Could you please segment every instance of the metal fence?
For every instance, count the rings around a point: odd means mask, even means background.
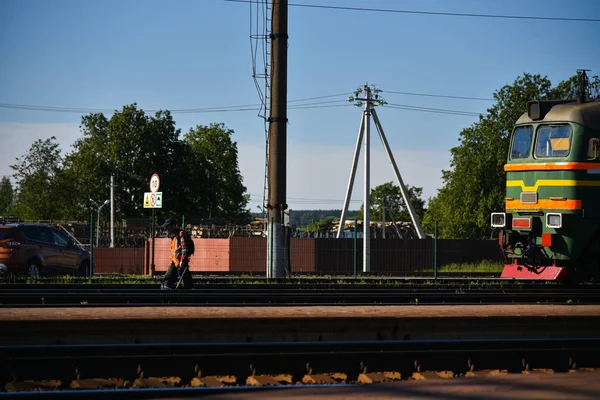
[[[502,254],[494,240],[459,240],[433,239],[371,239],[370,271],[365,275],[399,276],[427,276],[432,274],[434,270],[449,264],[476,263],[484,260],[503,261]],[[290,274],[351,276],[363,273],[363,260],[362,239],[304,238],[291,238],[289,252]],[[237,274],[242,273],[265,274],[267,266],[267,239],[260,237],[231,237],[233,238],[195,239],[195,253],[190,262],[190,271],[197,273],[226,273]],[[156,238],[154,245],[154,270],[152,266],[152,251],[151,240],[147,241],[144,249],[114,248],[94,250],[95,273],[162,273],[168,268],[170,257],[170,240],[166,238]]]
[[[145,274],[146,248],[95,248],[93,261],[94,263],[94,273],[106,274],[109,273],[126,274],[141,275]]]
[[[335,227],[325,232],[309,234],[305,232],[293,231],[287,256],[289,260],[289,273],[323,276],[328,275],[352,276],[360,274],[394,276],[426,276],[449,264],[475,263],[485,260],[503,262],[503,256],[495,240],[455,240],[428,238],[420,240],[411,238],[404,231],[399,233],[406,238],[390,237],[393,229],[387,228],[387,238],[383,238],[384,234],[382,227],[375,224],[372,228],[370,263],[370,271],[363,273],[363,246],[362,233],[354,226],[348,225],[344,231],[344,238],[334,238]],[[191,232],[196,250],[190,262],[190,270],[196,273],[265,274],[267,267],[267,239],[264,235],[264,222],[256,221],[249,225],[205,224],[187,224],[186,229]],[[151,274],[166,271],[170,258],[169,241],[164,230],[157,229],[153,252],[149,235],[151,222],[147,219],[128,219],[115,224],[114,248],[110,248],[110,232],[108,223],[92,226],[94,242],[98,239],[98,246],[93,248],[95,273]],[[54,224],[85,246],[89,246],[91,234],[89,222],[37,221]]]

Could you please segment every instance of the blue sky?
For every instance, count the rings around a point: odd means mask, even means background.
[[[291,104],[311,104],[315,107],[288,110],[288,203],[292,209],[342,208],[362,110],[342,101],[359,86],[376,83],[388,103],[483,113],[493,102],[393,94],[388,91],[490,98],[494,92],[526,72],[547,75],[554,84],[573,75],[578,68],[593,69],[592,74],[600,74],[600,23],[461,17],[321,9],[289,6],[288,100],[329,96]],[[0,0],[0,103],[113,110],[136,101],[141,109],[190,109],[257,104],[259,99],[252,76],[250,4],[215,0],[101,0]],[[458,145],[458,133],[476,121],[478,117],[403,110],[380,106],[378,113],[405,183],[423,187],[425,197],[434,196],[441,185],[441,170],[449,168],[449,148]],[[593,0],[507,0],[499,1],[487,0],[296,0],[291,3],[437,12],[600,19],[600,2]],[[10,165],[27,151],[34,139],[56,136],[65,153],[79,136],[80,113],[36,111],[0,107],[0,175],[11,175]],[[256,111],[232,111],[205,113],[174,113],[175,120],[184,133],[193,125],[221,122],[235,131],[234,139],[238,142],[240,169],[251,197],[252,210],[262,202],[264,167],[264,126]],[[373,127],[371,185],[375,186],[395,179]],[[358,168],[351,209],[361,205],[363,167]],[[257,22],[255,5],[252,12],[254,30]]]

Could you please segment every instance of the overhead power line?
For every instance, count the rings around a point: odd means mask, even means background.
[[[22,109],[25,110],[49,111],[58,112],[85,113],[98,112],[108,112],[112,113],[115,110],[103,109],[90,109],[84,108],[62,107],[48,106],[28,105],[1,103],[0,104],[0,108]]]
[[[482,18],[508,19],[531,20],[556,21],[585,22],[600,22],[600,18],[585,18],[563,17],[530,16],[514,15],[483,14],[471,13],[461,13],[443,12],[387,9],[360,7],[337,6],[327,5],[320,5],[293,3],[289,3],[288,6],[293,7],[324,9],[370,12],[407,14],[428,15],[459,17]],[[252,0],[224,0],[229,2],[248,3]]]
[[[120,112],[119,110],[109,109],[95,109],[85,108],[63,107],[36,105],[28,105],[14,104],[0,103],[0,108],[20,109],[25,110],[40,111],[61,112],[82,114],[93,113],[103,113],[112,114],[116,112]],[[179,109],[167,110],[173,113],[196,113],[238,111],[254,111],[258,109],[259,104],[253,105],[238,106],[222,107],[205,108],[189,109]],[[162,110],[144,109],[144,112],[157,112]],[[167,111],[166,109],[161,111]]]
[[[36,106],[32,105],[0,104],[0,108],[18,109],[22,110],[56,112],[83,114],[94,113],[99,113],[112,114],[116,112],[120,112],[119,110],[105,109],[82,109],[66,107]],[[215,108],[191,109],[185,109],[163,110],[161,111],[168,111],[172,114],[191,114],[214,113],[232,112],[257,111],[260,109],[260,104],[246,106]],[[326,108],[335,107],[347,107],[351,105],[347,104],[340,104],[336,105],[328,104],[330,102],[313,103],[291,105],[287,108],[291,110],[300,109]],[[143,109],[144,113],[152,113],[160,111],[160,110]],[[335,103],[344,103],[346,100],[340,100]]]
[[[83,114],[98,112],[109,114],[115,113],[115,110],[107,109],[90,109],[63,107],[39,106],[34,106],[11,104],[0,104],[0,108],[9,108],[14,109],[38,111],[61,112]],[[248,106],[235,106],[223,108],[189,109],[169,110],[172,114],[190,114],[213,113],[233,112],[256,111],[260,109],[260,104]],[[440,114],[449,114],[471,116],[477,116],[480,114],[474,112],[442,109],[423,107],[391,103],[386,105],[388,108],[399,109],[410,111],[415,111],[430,112]],[[287,108],[290,110],[295,110],[310,109],[350,107],[353,105],[347,103],[343,104],[327,104],[331,102],[320,102],[318,103],[312,103],[292,105]],[[158,110],[146,110],[143,111],[148,113],[160,111]],[[338,103],[346,102],[343,100],[333,102]]]
[[[327,199],[309,198],[305,198],[287,197],[288,200],[293,201],[293,203],[311,204],[326,203],[343,203],[344,199]],[[251,198],[256,198],[261,197],[261,196],[254,194],[250,194]],[[354,203],[362,202],[362,200],[349,200]]]
[[[93,113],[104,113],[111,114],[119,111],[114,109],[109,109],[77,107],[69,107],[38,105],[29,105],[5,103],[0,103],[0,108],[23,109],[21,110],[42,111],[61,112],[82,114]],[[167,110],[172,113],[198,113],[221,112],[248,111],[256,111],[262,104],[246,104],[243,105],[197,108],[174,109]],[[311,97],[294,100],[289,100],[290,103],[297,103],[320,99],[344,96],[349,93]],[[342,102],[346,100],[344,99],[324,102],[315,102],[303,104],[294,104],[289,108],[297,108],[337,102]],[[145,112],[157,112],[162,110],[150,109],[144,109]],[[162,111],[167,111],[166,109]]]
[[[298,102],[310,100],[314,100],[328,98],[344,96],[348,96],[352,93],[347,92],[346,93],[342,93],[330,95],[321,96],[305,98],[301,99],[293,100],[288,100],[288,102]]]
[[[323,108],[347,107],[352,106],[346,102],[346,97],[350,93],[339,93],[330,95],[317,96],[298,99],[288,101],[290,104],[288,108],[292,110]],[[40,105],[29,105],[6,103],[0,103],[0,108],[4,108],[37,111],[58,112],[84,114],[93,113],[102,113],[111,114],[121,111],[112,109],[91,108],[79,107],[67,107]],[[214,113],[235,112],[256,111],[260,109],[261,104],[246,104],[240,105],[214,107],[171,109],[162,111],[168,111],[173,114],[191,114]],[[443,114],[449,114],[471,116],[478,116],[479,113],[465,111],[416,106],[405,104],[399,104],[389,103],[388,107],[402,110],[428,112]],[[385,91],[385,93],[403,95],[419,96],[458,99],[489,101],[493,101],[493,99],[474,97],[410,92],[392,91]],[[316,102],[311,100],[317,100],[344,96],[344,99],[320,101]],[[153,113],[160,111],[155,109],[144,109],[144,112]]]
[[[386,93],[404,95],[416,96],[431,97],[439,98],[460,99],[468,100],[489,101],[494,101],[493,98],[469,97],[463,96],[443,95],[437,94],[427,94],[421,93],[405,92],[397,91],[381,90],[381,92]]]
[[[7,108],[24,110],[39,111],[59,112],[83,114],[92,113],[101,113],[112,114],[119,111],[108,109],[91,109],[63,107],[8,104],[0,103],[0,108]],[[215,108],[182,109],[168,110],[173,114],[193,114],[234,112],[255,111],[260,110],[260,104],[255,105],[235,106]],[[389,108],[400,109],[410,111],[415,111],[430,112],[440,114],[449,114],[471,116],[479,116],[479,113],[466,111],[442,109],[432,108],[390,103],[386,105]],[[287,108],[291,110],[350,107],[353,106],[344,100],[336,100],[338,101],[310,103],[291,105]],[[160,110],[153,110],[145,109],[144,112],[149,113],[157,112]],[[345,103],[343,104],[330,104],[332,103]]]
[[[447,114],[469,116],[479,116],[480,113],[466,111],[445,109],[434,108],[415,106],[399,104],[388,103],[384,106],[391,108],[412,111],[416,111],[433,113],[440,114]]]

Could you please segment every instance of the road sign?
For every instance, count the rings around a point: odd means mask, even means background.
[[[144,208],[162,208],[162,192],[145,192],[144,196],[144,200],[143,204]]]
[[[158,175],[157,174],[153,174],[150,180],[150,191],[154,193],[158,192],[160,185],[160,180]]]

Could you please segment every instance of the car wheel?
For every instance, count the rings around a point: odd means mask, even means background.
[[[85,260],[80,264],[77,275],[81,277],[88,277],[90,272],[90,264],[89,260]]]

